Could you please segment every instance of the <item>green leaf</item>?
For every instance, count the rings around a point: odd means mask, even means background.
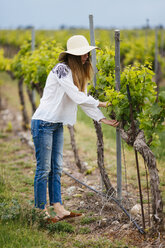
[[[152,115],[154,116],[155,115],[159,115],[161,111],[161,107],[156,103],[154,104],[153,105],[150,110]]]

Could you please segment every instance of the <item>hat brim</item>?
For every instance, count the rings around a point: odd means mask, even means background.
[[[77,56],[81,56],[88,53],[93,50],[96,49],[101,49],[95,46],[86,46],[88,47],[84,47],[75,49],[71,49],[67,51],[65,51],[61,53],[60,52],[59,59],[60,60],[61,60],[67,55],[65,54],[69,54]]]

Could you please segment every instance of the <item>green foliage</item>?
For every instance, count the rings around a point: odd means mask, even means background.
[[[0,49],[0,71],[9,71],[10,69],[10,65],[12,60],[8,58],[5,58],[4,54],[4,50],[2,49]]]
[[[121,124],[125,131],[131,128],[131,124],[130,107],[132,107],[133,113],[133,117],[137,124],[139,128],[143,129],[147,139],[147,143],[153,147],[159,145],[159,138],[158,133],[164,130],[164,125],[162,125],[165,117],[165,112],[164,108],[165,104],[164,99],[164,92],[161,92],[157,102],[156,89],[156,84],[152,80],[154,75],[150,61],[146,61],[144,65],[136,64],[133,66],[128,66],[121,72],[120,91],[116,91],[115,80],[115,67],[114,69],[115,62],[114,55],[113,51],[106,49],[104,54],[102,51],[97,54],[97,66],[98,70],[97,77],[97,83],[96,88],[89,86],[90,93],[101,101],[108,101],[111,105],[107,111],[109,116],[118,120]],[[129,101],[127,86],[129,89],[131,98]]]
[[[122,67],[132,63],[132,66],[125,67],[121,73],[120,91],[116,91],[115,78],[115,55],[114,50],[107,48],[97,52],[97,67],[98,71],[97,76],[97,84],[96,88],[89,86],[88,89],[92,95],[102,101],[108,101],[111,105],[107,111],[107,115],[118,120],[126,131],[131,128],[130,105],[128,98],[127,86],[129,86],[131,97],[131,103],[133,111],[133,117],[139,128],[143,129],[147,140],[147,143],[152,146],[157,146],[159,143],[159,134],[165,128],[162,124],[164,120],[164,110],[163,93],[161,93],[157,102],[156,99],[156,85],[153,81],[154,74],[152,70],[152,64],[154,64],[154,32],[149,32],[150,39],[145,40],[145,33],[142,31],[137,32],[135,31],[125,32],[122,34],[121,51],[121,57]],[[63,49],[63,44],[59,45],[51,36],[51,39],[38,42],[36,48],[32,53],[31,48],[31,41],[27,39],[16,56],[14,58],[11,65],[11,70],[18,79],[23,78],[25,83],[30,87],[38,87],[43,91],[48,74],[50,71],[58,61],[59,54]],[[105,32],[97,31],[97,34],[100,39],[107,37]],[[164,66],[164,61],[159,55],[159,63]],[[0,68],[6,68],[5,62],[0,65]],[[5,61],[3,50],[0,54],[4,61]],[[69,38],[69,33],[65,31],[65,37]],[[136,34],[136,41],[132,41]],[[144,64],[140,66],[137,62]],[[42,37],[44,36],[44,32],[42,32]],[[99,41],[100,45],[104,43]],[[148,61],[145,60],[149,57]]]
[[[141,127],[144,131],[149,140],[149,144],[153,146],[161,145],[160,144],[159,135],[161,135],[161,133],[165,128],[163,124],[165,117],[165,91],[163,91],[159,93],[158,101],[157,101],[150,105],[144,107],[143,113],[141,113],[140,118],[140,129]]]
[[[150,35],[150,39],[147,41],[145,41],[145,36],[137,38],[133,40],[133,36],[130,40],[127,40],[127,42],[121,42],[121,60],[122,64],[126,66],[132,64],[132,65],[138,62],[144,64],[147,57],[148,58],[149,58],[152,63],[154,62],[154,53],[155,45],[154,43],[155,39],[154,34],[152,35]]]
[[[27,42],[25,42],[16,56],[14,57],[12,65],[12,70],[14,74],[18,79],[23,78],[25,83],[26,83],[30,88],[32,83],[37,84],[39,84],[39,87],[43,89],[45,85],[46,79],[50,71],[55,65],[58,61],[58,56],[59,54],[62,50],[59,45],[57,45],[56,41],[43,41],[39,47],[34,51],[32,53],[31,48],[31,44]]]
[[[20,79],[23,78],[24,74],[23,67],[23,60],[25,60],[25,57],[27,61],[30,56],[31,52],[31,46],[30,42],[26,42],[28,41],[24,42],[22,46],[21,47],[20,51],[16,54],[12,61],[11,68],[11,70],[16,78]]]
[[[43,88],[45,84],[47,76],[50,71],[55,65],[58,61],[58,56],[61,51],[61,49],[56,43],[56,41],[52,41],[46,42],[44,41],[39,48],[35,50],[28,60],[23,60],[24,81],[24,83],[30,84],[31,82],[36,83],[34,84],[40,83],[40,87],[42,87]]]
[[[12,46],[17,47],[21,46],[25,40],[29,40],[31,36],[30,30],[1,30],[0,33],[1,34],[0,37],[0,43],[3,45],[8,45]]]

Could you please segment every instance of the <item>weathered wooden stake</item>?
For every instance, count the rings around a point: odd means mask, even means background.
[[[160,51],[162,58],[164,55],[164,30],[162,27],[161,34],[161,51]]]
[[[116,130],[116,142],[117,160],[117,197],[120,202],[122,199],[122,173],[121,156],[121,142],[120,131],[118,127]],[[120,89],[120,32],[119,30],[115,30],[115,67],[116,85],[116,90],[119,91]]]
[[[155,31],[155,61],[154,65],[155,69],[154,67],[155,71],[154,69],[155,73],[155,80],[157,87],[157,95],[158,97],[159,89],[159,84],[158,80],[159,82],[158,77],[158,29],[156,26]]]
[[[35,49],[35,29],[36,28],[32,27],[32,33],[31,31],[32,41],[31,48],[33,52]],[[36,105],[35,104],[36,98],[35,90],[33,88],[32,93],[32,99],[31,97],[32,102],[32,106]],[[32,111],[34,112],[35,111],[32,107]]]
[[[107,193],[109,194],[113,194],[115,190],[114,189],[111,184],[107,173],[106,172],[104,165],[104,148],[103,135],[102,131],[101,124],[96,121],[94,121],[94,124],[97,136],[97,161],[101,176],[102,184],[103,185],[104,183]],[[89,15],[90,36],[90,41],[92,46],[95,46],[94,27],[93,22],[93,15]],[[93,82],[94,88],[96,85],[96,74],[97,70],[96,65],[96,53],[95,48],[92,52],[92,64],[94,72],[94,78]]]
[[[94,29],[93,19],[93,15],[89,15],[89,19],[90,31],[90,41],[92,46],[95,46],[95,42]],[[92,64],[94,72],[94,77],[93,84],[95,88],[96,86],[96,75],[97,71],[96,64],[96,51],[95,49],[91,51],[92,59]]]
[[[18,82],[18,91],[20,100],[22,115],[22,119],[23,117],[22,122],[22,126],[24,130],[27,130],[28,129],[29,121],[28,115],[26,109],[25,100],[23,90],[23,79],[21,78]]]
[[[149,23],[149,19],[146,19],[146,23],[145,36],[145,48],[147,52],[148,46],[148,37]]]
[[[74,154],[75,162],[80,171],[80,172],[84,172],[86,168],[84,167],[86,166],[83,166],[81,161],[79,157],[78,151],[75,139],[75,131],[74,126],[68,125],[67,126],[70,134],[71,142],[72,149]]]

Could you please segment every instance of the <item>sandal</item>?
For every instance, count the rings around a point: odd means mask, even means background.
[[[59,219],[62,220],[68,218],[70,218],[82,216],[82,214],[80,213],[70,212],[70,214],[69,215],[65,215],[61,218]]]
[[[41,216],[42,215],[44,219],[50,218],[51,217],[47,210],[42,210],[41,212]]]
[[[60,218],[56,217],[49,217],[45,220],[49,223],[56,223],[61,220]]]
[[[49,223],[55,223],[61,220],[60,219],[58,216],[56,216],[52,217],[47,211],[44,211],[44,216],[45,214],[44,219],[45,221]]]

